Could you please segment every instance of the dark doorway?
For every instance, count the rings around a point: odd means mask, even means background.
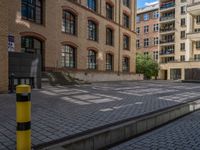
[[[164,80],[167,80],[168,76],[168,71],[166,70],[164,70]]]

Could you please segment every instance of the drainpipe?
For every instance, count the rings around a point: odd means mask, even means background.
[[[118,50],[118,77],[120,74],[120,65],[121,61],[120,63],[121,50],[120,47],[121,49],[121,7],[120,9],[121,4],[121,0],[117,2],[120,2],[118,3],[119,11],[119,15],[118,13],[119,19],[119,30],[118,43],[119,43]]]

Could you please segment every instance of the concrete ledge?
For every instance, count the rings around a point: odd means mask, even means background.
[[[83,149],[92,150],[96,150],[108,147],[109,146],[122,142],[151,130],[156,128],[167,123],[185,115],[200,109],[200,100],[197,100],[183,104],[178,105],[173,107],[158,111],[148,114],[135,118],[133,118],[129,120],[123,121],[109,127],[106,127],[102,129],[98,129],[95,131],[89,132],[83,135],[69,139],[62,139],[61,141],[57,141],[36,147],[35,149],[56,150],[60,149],[67,150],[79,150]]]

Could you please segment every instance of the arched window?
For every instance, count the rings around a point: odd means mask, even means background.
[[[88,69],[97,69],[97,64],[96,55],[97,55],[95,51],[93,50],[89,50],[88,53]]]
[[[123,72],[129,72],[130,62],[128,57],[123,57],[122,68],[123,66],[122,70],[123,68]]]
[[[25,36],[21,38],[21,50],[22,52],[31,53],[38,54],[42,54],[42,41],[41,41],[38,39],[34,37],[29,36]]]
[[[88,39],[90,40],[97,41],[97,25],[94,21],[90,20],[88,20]]]
[[[62,50],[62,60],[61,58],[62,67],[73,68],[77,67],[76,66],[76,48],[73,47],[69,45],[63,45]]]
[[[76,26],[77,22],[76,24],[77,18],[76,20],[76,15],[75,15],[69,11],[64,10],[63,13],[63,20],[62,31],[67,33],[75,35],[76,33]]]
[[[22,6],[21,4],[22,9],[21,7],[22,18],[28,20],[35,22],[39,24],[43,24],[42,23],[43,14],[42,16],[43,9],[43,5],[42,0],[22,0]]]
[[[108,71],[112,71],[113,69],[113,55],[111,54],[106,54],[106,70]]]
[[[114,15],[113,10],[113,6],[111,4],[107,3],[106,4],[106,17],[109,19],[113,20],[113,13]]]

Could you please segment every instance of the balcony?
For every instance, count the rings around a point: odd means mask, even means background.
[[[174,43],[176,41],[173,39],[168,39],[166,40],[160,40],[160,44],[165,44]]]
[[[174,8],[175,8],[175,1],[168,1],[170,2],[161,3],[160,6],[160,11],[167,10]]]
[[[160,22],[163,22],[168,21],[166,22],[170,21],[174,21],[175,19],[175,15],[171,15],[173,16],[166,16],[160,17]]]
[[[200,8],[199,10],[200,6],[200,0],[194,0],[189,4],[188,4],[187,8],[187,12],[188,12],[192,15],[197,16],[195,15],[200,15]]]
[[[187,38],[192,40],[195,41],[199,41],[200,39],[200,28],[196,28],[195,30],[194,28],[194,31],[190,33],[187,34]]]
[[[173,55],[174,54],[174,50],[170,49],[168,50],[162,50],[160,51],[160,55]]]
[[[161,34],[168,34],[174,32],[175,32],[175,28],[173,26],[172,28],[168,27],[170,28],[166,27],[165,28],[161,28],[160,31]]]

